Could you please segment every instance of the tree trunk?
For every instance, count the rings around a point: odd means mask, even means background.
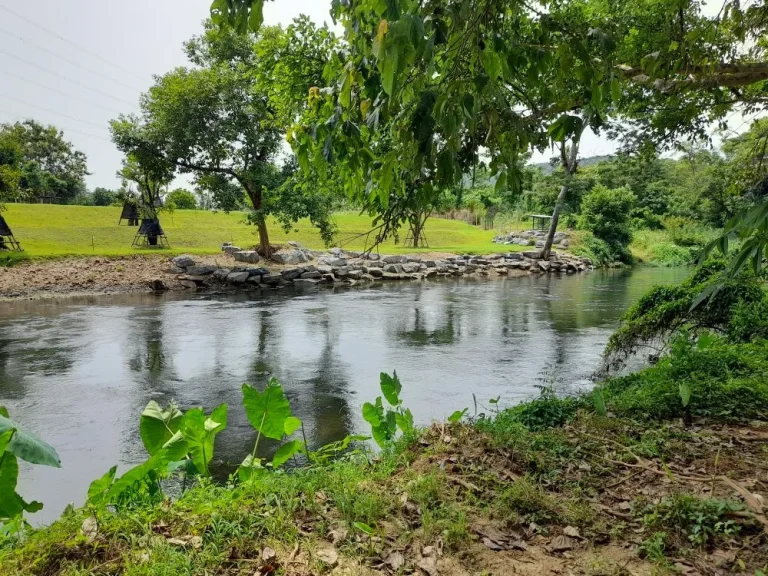
[[[568,154],[563,153],[562,155],[565,178],[564,182],[557,197],[544,247],[540,254],[540,259],[544,260],[548,260],[550,256],[559,220],[560,213],[566,199],[569,185],[576,168],[576,161],[578,154],[581,133],[574,135],[571,148]]]
[[[257,221],[257,227],[259,234],[259,238],[260,244],[258,252],[266,259],[269,259],[271,256],[271,247],[270,245],[268,231],[265,219],[261,217]]]

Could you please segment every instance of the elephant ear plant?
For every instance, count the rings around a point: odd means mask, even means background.
[[[16,492],[19,470],[18,458],[33,464],[60,467],[60,459],[55,449],[31,432],[26,430],[10,418],[6,407],[0,407],[0,534],[5,534],[18,532],[24,524],[23,517],[24,512],[37,512],[43,508],[42,502],[27,502]]]
[[[380,373],[380,385],[384,398],[391,407],[385,408],[381,396],[377,397],[374,404],[365,403],[363,407],[363,417],[371,426],[372,435],[377,444],[382,448],[395,439],[398,429],[404,434],[408,434],[414,430],[414,420],[410,409],[404,408],[400,394],[403,388],[395,371],[391,377],[385,373]]]

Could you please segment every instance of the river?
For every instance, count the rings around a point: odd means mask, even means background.
[[[55,519],[69,502],[82,505],[89,482],[118,462],[121,470],[146,458],[138,434],[139,415],[148,401],[175,401],[183,408],[202,406],[209,410],[224,401],[230,406],[228,429],[216,439],[215,470],[223,477],[251,450],[255,436],[241,406],[241,383],[263,386],[272,375],[281,382],[314,447],[366,429],[359,412],[363,403],[379,395],[379,372],[397,370],[404,387],[403,399],[421,425],[467,407],[474,413],[473,392],[482,413],[496,396],[503,407],[537,395],[540,385],[552,385],[564,393],[591,385],[590,376],[598,366],[603,348],[619,317],[634,300],[655,284],[679,282],[689,273],[684,269],[640,268],[630,271],[602,271],[565,277],[549,275],[487,280],[466,280],[378,285],[366,288],[289,290],[223,296],[137,295],[0,303],[0,405],[7,405],[12,417],[56,446],[62,460],[62,469],[22,466],[19,487],[23,496],[45,502],[45,509],[31,518],[37,524]]]

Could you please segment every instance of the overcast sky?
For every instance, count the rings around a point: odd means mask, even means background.
[[[187,63],[182,50],[182,43],[202,30],[202,23],[209,13],[211,0],[135,0],[119,2],[114,0],[0,0],[0,123],[31,118],[58,126],[76,147],[86,153],[91,174],[86,181],[90,189],[99,186],[117,188],[120,182],[116,175],[122,157],[110,140],[107,122],[121,113],[137,112],[138,95],[151,85],[153,76]],[[303,12],[317,23],[330,22],[329,12],[330,0],[279,0],[265,5],[265,24],[286,24]],[[610,153],[616,148],[613,143],[589,134],[584,139],[581,151],[582,157]],[[551,154],[537,155],[535,161],[545,161]]]

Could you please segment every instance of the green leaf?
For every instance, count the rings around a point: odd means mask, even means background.
[[[451,423],[457,423],[461,421],[461,420],[469,410],[466,408],[464,409],[459,411],[459,410],[455,411],[455,412],[449,416],[448,421]]]
[[[683,407],[687,408],[690,402],[692,393],[691,389],[687,382],[679,382],[678,387],[679,385],[679,393]]]
[[[7,416],[7,410],[3,410],[3,415],[0,415],[0,435],[12,429],[17,430],[8,445],[6,450],[21,459],[31,463],[56,467],[60,467],[60,459],[55,449],[45,442],[32,432],[26,430]]]
[[[495,80],[502,74],[502,64],[501,59],[497,53],[490,48],[488,46],[481,54],[482,65],[491,80]]]
[[[611,83],[611,92],[614,103],[616,103],[620,100],[621,96],[621,85],[618,77],[614,76]]]
[[[151,471],[156,469],[161,463],[160,453],[150,457],[147,461],[132,468],[113,483],[107,492],[104,499],[105,502],[114,503],[126,491],[145,478]]]
[[[402,387],[395,371],[392,377],[385,373],[380,373],[380,386],[385,399],[393,406],[398,406],[401,402],[399,395],[402,389]]]
[[[238,477],[241,482],[245,482],[251,479],[257,474],[265,472],[265,470],[261,463],[261,459],[253,456],[249,454],[240,465],[238,469]]]
[[[203,410],[199,408],[192,409],[186,412],[180,424],[180,431],[188,446],[189,455],[200,474],[209,476],[208,466],[213,457],[215,436],[227,426],[227,404],[222,404],[211,413],[210,417],[206,417]],[[165,460],[167,455],[160,452]]]
[[[243,384],[243,401],[247,418],[253,427],[266,437],[277,440],[282,439],[285,433],[286,419],[292,416],[289,402],[284,393],[281,385],[276,379],[272,378],[262,393],[247,384]]]
[[[0,434],[0,456],[1,458],[16,431],[15,429],[12,429]]]
[[[273,457],[272,464],[276,468],[281,466],[296,454],[302,452],[304,447],[301,441],[293,440],[282,445],[276,452]]]
[[[403,433],[411,432],[414,428],[414,423],[413,416],[410,409],[406,409],[403,413],[395,413],[395,420],[397,425]]]
[[[501,195],[506,190],[507,184],[507,172],[505,171],[500,172],[496,181],[494,190],[497,195]]]
[[[264,0],[252,0],[250,13],[249,17],[248,22],[249,27],[252,32],[258,32],[260,29],[263,22],[263,10]]]
[[[30,512],[35,512],[43,508],[42,503],[36,502],[27,503],[16,491],[19,470],[17,457],[9,451],[0,454],[0,518],[11,518],[20,514],[25,511]],[[6,438],[7,432],[0,437],[5,439],[1,442],[6,442],[6,449],[13,440]]]
[[[353,525],[355,528],[368,535],[370,535],[374,534],[374,531],[372,527],[364,523],[360,522],[354,522]]]
[[[297,430],[301,427],[301,420],[293,416],[289,416],[291,417],[286,418],[284,426],[284,432],[286,436],[290,436]]]
[[[382,419],[383,415],[381,409],[366,401],[363,406],[362,411],[363,417],[365,421],[369,423],[372,427],[376,427],[382,425]]]
[[[164,410],[156,401],[150,401],[142,413],[140,420],[140,436],[147,452],[152,455],[159,451],[171,438],[178,431],[183,415],[176,405],[172,403]]]
[[[113,466],[100,478],[95,480],[90,484],[87,495],[87,501],[89,504],[98,505],[103,502],[108,490],[113,484],[117,469],[117,466]]]

